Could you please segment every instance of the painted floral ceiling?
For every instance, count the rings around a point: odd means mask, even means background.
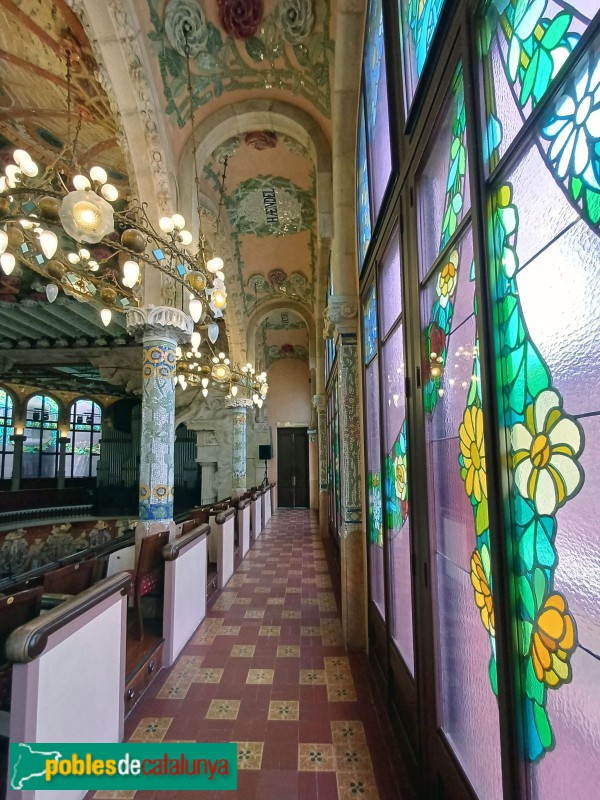
[[[95,77],[95,62],[86,36],[79,20],[64,1],[21,0],[0,3],[0,159],[5,160],[15,147],[26,149],[34,159],[45,164],[57,159],[64,147],[76,138],[76,156],[81,167],[89,167],[99,162],[108,170],[110,180],[121,188],[127,187],[128,177],[124,158],[118,143],[119,130],[111,110],[107,95]],[[67,111],[67,52],[71,60],[72,109],[70,119]]]
[[[247,318],[265,302],[281,299],[282,305],[299,303],[312,310],[315,298],[315,279],[319,241],[317,182],[314,151],[276,126],[267,110],[275,103],[284,103],[315,120],[327,139],[331,131],[331,82],[334,51],[331,2],[324,0],[145,0],[139,3],[141,23],[147,34],[147,47],[157,87],[162,91],[162,103],[176,160],[189,147],[191,106],[188,85],[188,67],[191,81],[196,131],[210,132],[211,122],[234,104],[258,101],[253,117],[257,126],[237,133],[230,129],[213,151],[198,164],[203,194],[217,207],[221,199],[220,190],[224,158],[229,159],[222,201],[221,230],[228,247],[225,270],[229,297],[227,316],[242,329]]]

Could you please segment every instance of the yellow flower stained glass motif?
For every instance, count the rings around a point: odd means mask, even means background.
[[[575,646],[575,627],[564,598],[561,594],[556,593],[547,597],[535,621],[531,644],[533,666],[537,679],[556,689],[561,684],[569,681],[571,676],[570,655]]]
[[[480,610],[481,618],[484,626],[491,635],[495,637],[495,622],[492,596],[489,581],[490,565],[489,549],[483,544],[481,555],[479,550],[475,549],[471,558],[471,582],[474,588],[476,605]]]
[[[464,480],[466,493],[471,497],[472,495],[478,504],[487,494],[486,464],[483,431],[483,412],[479,406],[471,406],[466,408],[459,430],[460,449],[463,457],[464,465],[461,471],[461,476]]]

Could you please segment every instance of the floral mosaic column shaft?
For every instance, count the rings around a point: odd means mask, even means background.
[[[365,610],[364,577],[365,573],[363,517],[362,513],[360,412],[358,393],[358,363],[357,340],[358,303],[355,296],[331,296],[324,314],[325,336],[335,338],[337,351],[341,473],[342,494],[341,499],[342,526],[340,543],[342,586],[342,618],[344,641],[347,646],[361,648],[365,646],[366,634],[364,624]]]
[[[243,494],[246,490],[247,477],[246,472],[247,410],[252,407],[252,401],[243,399],[235,399],[228,402],[228,407],[232,409],[233,426],[232,445],[232,495]]]
[[[178,343],[189,340],[192,330],[192,320],[183,312],[170,307],[150,307],[143,309],[133,309],[128,312],[128,328],[143,340],[143,380],[139,483],[139,514],[138,533],[140,538],[167,527],[173,530],[175,409],[176,348]]]

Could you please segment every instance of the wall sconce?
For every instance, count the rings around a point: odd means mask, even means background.
[[[24,428],[21,426],[16,426],[15,424],[14,431],[14,435],[19,436],[23,435],[24,431]]]

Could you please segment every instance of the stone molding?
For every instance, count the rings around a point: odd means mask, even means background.
[[[356,296],[341,296],[332,296],[328,298],[328,304],[323,313],[324,330],[323,335],[325,339],[336,338],[339,334],[356,332],[358,319],[358,301]]]
[[[127,325],[128,331],[137,337],[143,339],[151,337],[173,339],[178,343],[189,342],[193,331],[193,322],[190,316],[178,309],[166,306],[150,306],[140,308],[132,308],[127,310]]]
[[[313,408],[319,411],[326,409],[326,396],[322,394],[315,394],[312,399],[312,404]]]

